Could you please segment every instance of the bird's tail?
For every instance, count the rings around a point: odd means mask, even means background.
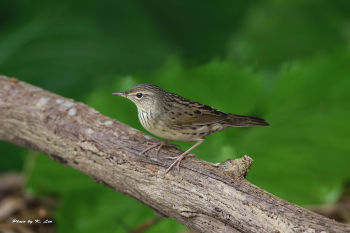
[[[269,126],[269,122],[268,124],[264,119],[258,117],[241,115],[233,114],[228,115],[230,116],[229,120],[233,127],[234,126],[240,127],[255,126]]]

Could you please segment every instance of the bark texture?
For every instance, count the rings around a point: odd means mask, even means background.
[[[197,158],[188,158],[182,162],[180,172],[175,169],[166,174],[162,171],[172,163],[163,157],[176,155],[181,152],[174,148],[163,149],[157,159],[151,152],[149,156],[140,156],[139,152],[158,140],[115,120],[101,114],[89,106],[63,97],[15,79],[0,76],[0,140],[6,141],[21,146],[45,153],[53,159],[65,165],[70,166],[88,175],[98,182],[104,184],[117,191],[134,198],[147,205],[163,216],[170,217],[196,231],[201,232],[335,232],[350,232],[350,227],[327,218],[278,198],[246,181],[244,177],[247,172],[252,161],[248,156],[216,165],[202,161]]]

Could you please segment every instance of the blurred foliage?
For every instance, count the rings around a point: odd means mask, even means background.
[[[349,38],[348,21],[350,9],[349,1],[345,0],[335,1],[333,4],[326,0],[310,0],[308,1],[299,0],[295,1],[263,1],[250,8],[245,21],[241,26],[238,33],[233,35],[229,48],[228,56],[239,64],[253,64],[262,69],[272,69],[286,61],[290,60],[311,57],[332,50],[340,49],[344,47],[348,44]]]
[[[138,83],[154,83],[168,90],[227,112],[265,117],[271,127],[235,128],[212,135],[195,151],[201,158],[211,162],[219,162],[248,154],[256,161],[247,177],[250,181],[276,195],[295,203],[303,205],[335,202],[340,194],[343,182],[350,177],[350,146],[349,142],[350,60],[349,46],[350,4],[348,0],[328,1],[324,0],[292,1],[257,0],[243,1],[186,1],[166,2],[158,0],[148,1],[82,1],[6,0],[0,2],[0,74],[17,77],[27,82],[89,104],[101,112],[139,129],[143,130],[137,118],[136,107],[130,101],[110,95],[116,91],[122,91]],[[59,197],[60,205],[56,212],[57,232],[96,232],[102,225],[105,232],[128,232],[155,215],[152,210],[136,201],[96,183],[90,178],[68,167],[64,167],[42,155],[1,142],[0,171],[11,170],[23,170],[27,176],[28,190],[37,195],[54,195]],[[146,232],[180,232],[185,228],[172,220],[164,220]],[[192,144],[179,143],[184,150]]]

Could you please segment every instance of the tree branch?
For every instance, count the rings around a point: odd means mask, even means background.
[[[319,215],[278,198],[255,186],[243,179],[252,161],[247,155],[241,159],[230,161],[217,165],[202,161],[196,158],[188,158],[183,162],[179,174],[176,169],[164,174],[164,169],[170,165],[171,161],[164,159],[165,155],[176,155],[181,152],[173,148],[162,150],[158,159],[153,155],[140,157],[139,152],[158,140],[106,116],[88,106],[49,92],[17,80],[0,76],[0,139],[21,146],[45,153],[53,159],[65,165],[70,166],[86,174],[98,182],[104,184],[117,191],[134,198],[147,205],[162,215],[170,217],[194,230],[201,232],[335,232],[350,232],[350,227]]]

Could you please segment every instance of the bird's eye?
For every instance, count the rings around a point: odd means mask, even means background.
[[[140,99],[143,95],[142,93],[138,93],[137,92],[136,97]]]

